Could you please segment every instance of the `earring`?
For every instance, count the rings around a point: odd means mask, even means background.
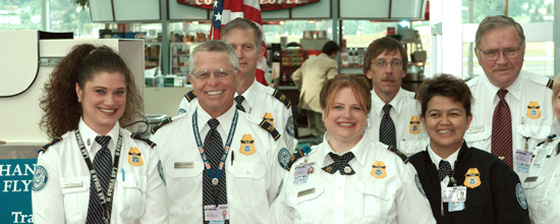
[[[78,103],[81,103],[81,99],[79,97],[78,99]]]

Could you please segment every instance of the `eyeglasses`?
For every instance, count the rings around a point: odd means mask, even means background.
[[[399,60],[396,60],[389,62],[381,60],[373,62],[374,66],[380,69],[386,68],[388,64],[390,64],[392,69],[402,69],[403,62]]]
[[[484,57],[484,59],[490,61],[497,61],[502,51],[505,58],[510,59],[516,58],[519,54],[519,52],[521,49],[521,45],[517,47],[513,47],[496,49],[487,50],[485,51],[479,48],[477,48],[479,51],[483,53]]]
[[[226,78],[228,76],[233,72],[237,70],[236,69],[232,69],[228,70],[228,69],[221,68],[213,71],[206,70],[202,70],[194,72],[191,74],[194,76],[198,79],[203,81],[208,80],[211,76],[211,74],[214,74],[215,78],[220,79]]]

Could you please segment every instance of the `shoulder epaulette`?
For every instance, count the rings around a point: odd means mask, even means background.
[[[185,99],[187,99],[188,102],[192,102],[191,101],[198,96],[196,96],[196,92],[193,90],[190,91],[184,95]]]
[[[395,147],[393,146],[389,146],[387,149],[392,152],[396,154],[402,159],[405,164],[408,163],[409,158],[399,150]]]
[[[291,105],[291,101],[282,93],[278,90],[275,90],[273,94],[274,97],[282,102],[286,107],[287,108],[289,109]]]
[[[546,85],[548,88],[553,89],[554,81],[551,79],[549,79]]]
[[[417,93],[415,93],[414,98],[415,100],[419,100],[419,94]]]
[[[150,140],[144,137],[138,135],[134,133],[131,136],[131,138],[143,141],[147,143],[152,149],[155,145],[156,147],[156,144]]]
[[[46,152],[49,147],[61,141],[62,139],[62,137],[57,137],[52,140],[52,141],[48,143],[38,150],[38,153],[42,152]]]
[[[159,123],[158,124],[157,126],[151,129],[152,134],[155,134],[158,129],[162,127],[162,126],[171,122],[173,120],[169,117],[168,116],[165,120]]]
[[[273,125],[270,124],[267,120],[263,119],[259,126],[266,130],[271,134],[275,141],[281,136],[279,132],[275,129]]]
[[[304,147],[300,149],[295,153],[294,152],[290,160],[286,166],[286,170],[288,171],[292,168],[291,167],[298,159],[307,155],[311,152],[311,147],[307,146]]]

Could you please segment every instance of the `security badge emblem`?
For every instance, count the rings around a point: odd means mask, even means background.
[[[386,167],[383,161],[377,161],[372,165],[372,169],[370,173],[373,177],[375,177],[379,179],[386,177],[386,171],[385,169]]]
[[[422,130],[420,125],[420,121],[418,116],[412,116],[410,122],[409,130],[411,134],[419,134]]]
[[[274,128],[274,119],[271,113],[266,112],[264,116],[263,115],[263,119],[270,123]]]
[[[143,159],[142,159],[140,150],[136,147],[131,147],[128,152],[128,163],[134,166],[140,166],[144,164]]]
[[[254,142],[254,140],[250,134],[244,134],[241,140],[240,152],[243,154],[247,156],[249,156],[255,153]]]
[[[529,118],[536,119],[541,117],[541,113],[539,103],[535,101],[530,101],[527,107],[527,115]]]
[[[465,179],[464,184],[465,186],[470,188],[473,189],[481,185],[480,174],[477,168],[469,168],[465,175]]]

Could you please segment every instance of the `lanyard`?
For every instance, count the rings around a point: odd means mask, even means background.
[[[122,136],[120,132],[117,142],[117,146],[115,152],[115,156],[113,164],[111,176],[108,187],[106,196],[104,193],[99,181],[97,173],[92,164],[89,154],[86,149],[80,133],[78,129],[76,129],[75,134],[79,148],[80,148],[82,155],[90,172],[92,180],[94,184],[101,204],[103,208],[103,218],[105,223],[109,223],[110,216],[109,218],[108,212],[109,206],[112,206],[112,202],[113,192],[115,184],[115,180],[117,175],[118,169],[118,165],[122,143]]]
[[[225,148],[218,167],[216,168],[212,168],[208,160],[206,153],[204,151],[204,147],[200,135],[198,126],[197,113],[196,109],[192,117],[193,129],[194,136],[202,159],[205,165],[206,170],[211,181],[213,186],[213,194],[217,203],[218,191],[218,185],[223,169],[230,147],[235,131],[237,123],[238,117],[238,113],[236,109],[235,112],[226,142]]]

